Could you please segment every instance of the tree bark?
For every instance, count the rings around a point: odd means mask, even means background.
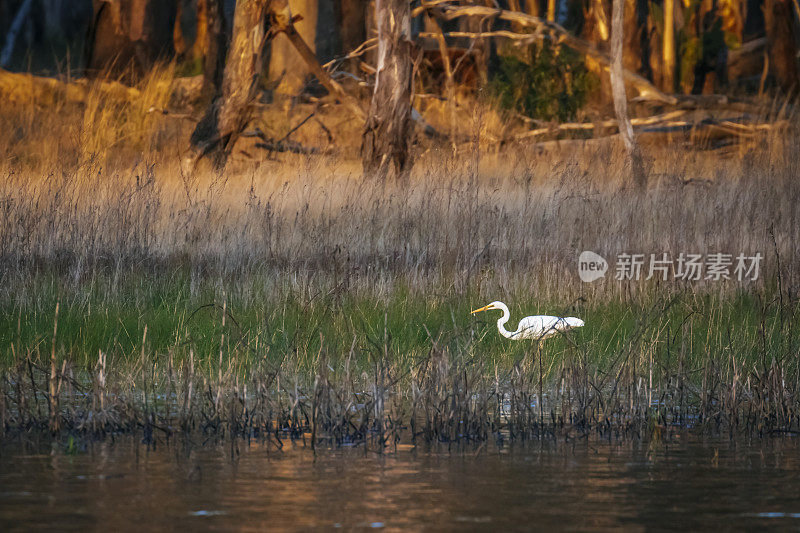
[[[237,138],[250,120],[250,106],[256,94],[258,80],[262,67],[262,56],[265,39],[264,26],[269,0],[237,0],[235,9],[231,42],[224,71],[221,93],[217,95],[192,134],[190,141],[192,150],[188,158],[189,170],[193,171],[200,158],[213,152],[215,166],[223,169],[228,156]]]
[[[206,40],[203,73],[203,82],[202,93],[204,97],[216,94],[221,88],[223,83],[225,59],[228,47],[228,42],[225,19],[223,0],[202,0],[205,4],[207,22],[205,38]]]
[[[410,20],[409,3],[405,0],[376,0],[376,19],[379,47],[374,91],[363,135],[362,158],[365,175],[373,175],[379,178],[386,178],[393,169],[397,177],[403,176],[411,166],[408,156],[411,115],[412,71]]]
[[[94,0],[94,19],[87,44],[88,50],[88,73],[93,74],[109,74],[117,77],[126,75],[135,78],[140,76],[159,60],[170,58],[174,54],[173,36],[177,5],[176,0]]]
[[[770,70],[778,86],[786,92],[799,89],[800,81],[800,66],[798,66],[798,25],[795,21],[795,15],[793,11],[792,0],[766,0],[764,4],[764,16],[767,35],[769,42],[769,58]]]
[[[610,78],[615,111],[617,118],[620,135],[623,141],[633,182],[638,187],[643,188],[646,184],[646,176],[641,155],[635,140],[632,125],[628,114],[622,64],[623,58],[623,19],[625,0],[613,0],[611,36],[611,57]]]
[[[339,18],[341,47],[344,52],[348,52],[354,49],[367,39],[366,26],[367,6],[367,2],[363,0],[340,0],[339,5]]]

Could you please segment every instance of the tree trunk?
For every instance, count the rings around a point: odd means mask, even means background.
[[[227,52],[228,46],[223,0],[204,0],[207,20],[205,39],[206,39],[204,60],[202,93],[204,97],[216,94],[220,89],[223,83],[225,59]]]
[[[611,36],[611,55],[610,78],[615,109],[619,130],[627,155],[627,165],[630,169],[633,182],[638,187],[643,188],[646,184],[646,178],[642,158],[635,140],[633,131],[627,109],[627,102],[623,74],[623,19],[625,0],[613,0]]]
[[[173,36],[177,7],[177,0],[94,0],[94,18],[88,41],[88,72],[92,74],[102,73],[116,76],[125,75],[136,78],[148,71],[156,61],[171,58],[174,52]]]
[[[209,3],[214,0],[197,0],[196,5],[196,36],[190,54],[190,59],[195,60],[207,57],[209,41],[209,22],[210,24]]]
[[[792,4],[792,0],[765,0],[764,7],[764,16],[767,35],[769,42],[769,67],[777,85],[787,92],[798,89],[800,82],[798,60],[798,29]]]
[[[626,0],[623,9],[623,65],[624,69],[644,75],[644,71],[649,69],[643,64],[642,49],[642,36],[645,24],[640,18],[639,0]]]
[[[674,91],[675,55],[674,26],[674,19],[675,15],[674,10],[675,4],[675,0],[664,0],[664,8],[663,19],[664,17],[662,58],[663,62],[663,78],[662,88],[665,92],[670,93]]]
[[[5,68],[11,60],[12,55],[16,42],[17,37],[30,11],[32,0],[24,0],[19,8],[7,33],[2,50],[0,52],[0,68]]]
[[[409,3],[405,0],[376,0],[376,11],[379,48],[374,91],[363,137],[362,154],[364,173],[386,178],[393,168],[397,177],[403,176],[410,166],[408,155],[411,115],[412,69]]]
[[[557,14],[557,0],[548,0],[547,15],[547,20],[550,22],[555,22]]]
[[[182,21],[184,14],[184,5],[187,0],[177,0],[176,7],[176,15],[173,27],[173,46],[176,58],[179,62],[183,60],[188,49],[183,30]]]
[[[539,0],[525,0],[525,8],[524,12],[532,16],[539,17],[540,15],[540,9]]]
[[[62,26],[62,16],[63,0],[42,0],[41,5],[44,13],[44,26],[45,40],[52,43],[60,40],[64,34]]]
[[[352,51],[367,39],[366,26],[367,4],[366,0],[339,0],[339,22],[341,47],[341,51],[345,53]]]
[[[191,137],[192,152],[187,162],[192,172],[200,158],[213,152],[215,166],[223,169],[228,156],[238,136],[247,125],[250,119],[250,106],[256,94],[258,80],[262,67],[262,54],[265,41],[264,29],[266,12],[269,0],[237,0],[235,9],[231,42],[225,65],[221,92],[208,108],[204,117],[198,124]]]

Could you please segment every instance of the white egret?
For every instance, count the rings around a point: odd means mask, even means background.
[[[497,326],[500,334],[507,338],[514,340],[529,339],[540,340],[574,328],[584,326],[584,321],[575,317],[561,317],[542,315],[525,317],[521,319],[515,331],[508,331],[504,325],[509,321],[510,315],[509,309],[502,301],[495,301],[487,305],[472,311],[471,314],[491,310],[501,310],[504,314],[497,320]]]

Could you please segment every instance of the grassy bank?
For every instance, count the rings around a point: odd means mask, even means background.
[[[99,434],[120,431],[195,431],[243,435],[313,435],[336,442],[381,442],[411,436],[445,440],[612,431],[650,433],[675,425],[756,431],[797,431],[800,383],[796,318],[800,280],[800,163],[796,130],[777,131],[712,152],[693,149],[688,137],[676,137],[669,146],[649,146],[650,183],[646,191],[631,190],[623,177],[623,158],[612,141],[488,148],[479,141],[459,148],[419,146],[413,174],[403,183],[363,179],[353,161],[341,156],[279,156],[245,164],[234,160],[224,173],[201,172],[189,177],[179,169],[181,130],[138,105],[117,116],[96,101],[73,124],[68,113],[51,130],[63,134],[48,146],[42,111],[23,107],[2,116],[19,134],[1,139],[0,188],[0,428],[11,434],[45,428]],[[614,259],[625,253],[677,257],[682,253],[763,256],[756,279],[682,280],[674,276],[616,280]],[[580,316],[588,325],[568,336],[547,340],[540,348],[499,338],[491,316],[470,317],[469,311],[498,298],[511,304],[513,321],[534,313]],[[606,277],[588,284],[578,278],[578,255],[588,249],[610,260]],[[136,142],[121,147],[125,134]],[[107,149],[102,134],[114,137]]]
[[[38,309],[3,310],[0,424],[8,437],[53,428],[59,433],[103,436],[120,432],[141,432],[148,441],[177,434],[275,439],[306,438],[317,444],[364,443],[373,448],[414,439],[453,442],[557,436],[607,435],[648,437],[689,428],[717,433],[725,431],[767,434],[797,431],[800,337],[796,323],[797,304],[746,292],[700,296],[688,291],[631,300],[584,300],[562,310],[585,318],[586,328],[537,344],[502,340],[490,318],[472,319],[467,312],[485,301],[475,294],[450,295],[431,300],[398,290],[385,302],[371,297],[321,295],[308,301],[289,291],[264,305],[214,297],[219,288],[201,287],[193,298],[184,284],[148,288],[151,299],[127,295],[112,305],[90,298],[77,300],[60,299],[56,317],[54,293],[43,287]],[[550,311],[558,305],[517,294],[513,311]]]

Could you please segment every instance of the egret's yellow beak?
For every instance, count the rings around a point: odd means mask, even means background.
[[[472,311],[471,310],[471,314],[475,314],[479,312],[490,310],[492,309],[491,304],[485,306]]]

